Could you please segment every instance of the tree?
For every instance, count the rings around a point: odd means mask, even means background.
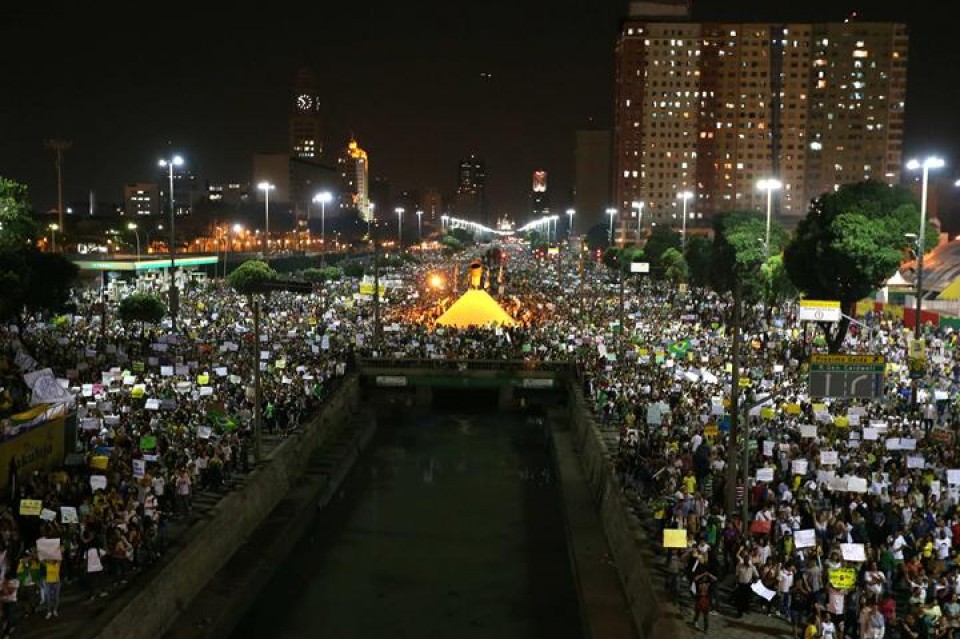
[[[19,320],[24,309],[60,311],[69,297],[70,289],[79,271],[74,264],[61,255],[40,252],[35,244],[37,228],[25,185],[0,177],[0,320]]]
[[[649,236],[644,245],[644,249],[646,260],[650,263],[651,273],[663,274],[661,258],[665,251],[671,248],[679,250],[682,245],[682,239],[679,233],[664,225],[659,225],[653,227]]]
[[[706,286],[711,282],[712,267],[711,269],[712,261],[713,242],[705,237],[699,236],[693,236],[688,238],[685,257],[689,268],[689,276],[691,284],[698,286]]]
[[[678,249],[671,247],[664,251],[660,260],[664,275],[669,281],[675,284],[686,283],[689,278],[690,270],[685,258]]]
[[[0,177],[0,249],[15,248],[21,249],[33,243],[37,236],[37,225],[33,217],[33,211],[29,201],[27,187],[14,181]]]
[[[586,234],[586,243],[590,251],[593,252],[607,248],[609,244],[609,229],[607,225],[601,224],[595,224],[589,228]]]
[[[123,298],[120,302],[118,309],[118,316],[123,323],[140,322],[142,331],[144,324],[158,324],[167,313],[167,307],[163,300],[155,294],[139,292],[135,292]]]
[[[60,253],[45,253],[35,250],[27,253],[27,264],[31,282],[42,282],[42,285],[31,285],[27,290],[23,301],[27,309],[33,311],[45,311],[58,312],[62,311],[70,297],[71,288],[79,276],[79,267]]]
[[[807,216],[799,222],[795,235],[784,251],[784,264],[791,281],[808,298],[840,301],[845,316],[852,315],[856,303],[879,287],[897,271],[905,250],[913,246],[914,240],[904,234],[917,233],[920,223],[920,215],[915,194],[905,187],[891,187],[879,181],[868,180],[858,183],[845,185],[836,191],[823,194],[813,202]],[[834,328],[828,324],[822,326],[828,335],[828,345],[831,352],[837,352],[842,344],[849,326],[849,319],[843,316]],[[925,252],[936,246],[938,235],[934,226],[927,224]]]
[[[260,260],[248,260],[228,275],[228,283],[239,293],[249,297],[255,294],[267,292],[269,283],[278,279],[278,273],[266,263]]]

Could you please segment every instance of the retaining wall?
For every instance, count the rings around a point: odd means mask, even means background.
[[[167,559],[168,563],[96,633],[97,639],[154,639],[163,635],[197,594],[201,591],[294,485],[306,467],[311,454],[325,439],[335,426],[348,420],[359,404],[359,385],[356,375],[351,375],[344,380],[318,415],[302,428],[302,433],[281,443],[261,465],[251,473],[241,489],[228,494],[214,507],[210,520],[198,522],[188,534],[189,543]]]
[[[569,383],[569,418],[575,446],[578,451],[584,474],[598,509],[599,516],[631,610],[637,632],[641,639],[683,638],[692,636],[689,629],[678,616],[672,604],[664,601],[654,583],[646,555],[650,554],[651,542],[641,533],[642,527],[630,510],[608,456],[603,438],[576,382]]]

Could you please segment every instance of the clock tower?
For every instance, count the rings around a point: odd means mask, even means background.
[[[290,153],[292,157],[309,160],[318,160],[322,154],[321,125],[319,111],[319,97],[313,73],[308,69],[304,68],[299,71],[291,96],[291,109],[289,121]]]

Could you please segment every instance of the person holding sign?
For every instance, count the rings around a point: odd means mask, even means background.
[[[703,631],[708,633],[708,623],[711,605],[711,588],[713,583],[718,579],[704,567],[704,569],[698,572],[694,577],[693,582],[695,590],[695,597],[694,616],[691,624],[696,627],[697,622],[701,615],[703,619]]]

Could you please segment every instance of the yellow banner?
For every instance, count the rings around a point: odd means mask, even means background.
[[[815,308],[840,308],[840,301],[830,300],[817,300],[801,299],[799,303],[800,307]]]
[[[19,514],[26,516],[39,516],[42,510],[42,501],[34,499],[20,499],[20,505]]]
[[[775,416],[775,409],[768,407],[762,407],[760,413],[761,419],[773,419]]]
[[[812,354],[809,362],[814,365],[820,364],[847,365],[877,365],[885,363],[885,357],[881,355],[843,355],[837,354],[833,355],[823,354]]]
[[[797,415],[801,413],[801,408],[800,404],[792,403],[786,403],[782,405],[784,410],[787,414],[793,415]]]
[[[59,417],[11,438],[0,444],[0,477],[0,489],[8,485],[10,461],[15,458],[19,466],[19,477],[27,477],[37,470],[48,470],[64,462],[64,417]]]
[[[834,426],[841,428],[847,428],[849,425],[849,421],[848,417],[844,416],[836,416],[834,419]]]
[[[663,548],[679,548],[683,549],[687,548],[687,531],[684,529],[663,529]]]
[[[853,588],[856,583],[856,570],[853,568],[839,568],[829,570],[829,581],[834,588],[845,590]]]

